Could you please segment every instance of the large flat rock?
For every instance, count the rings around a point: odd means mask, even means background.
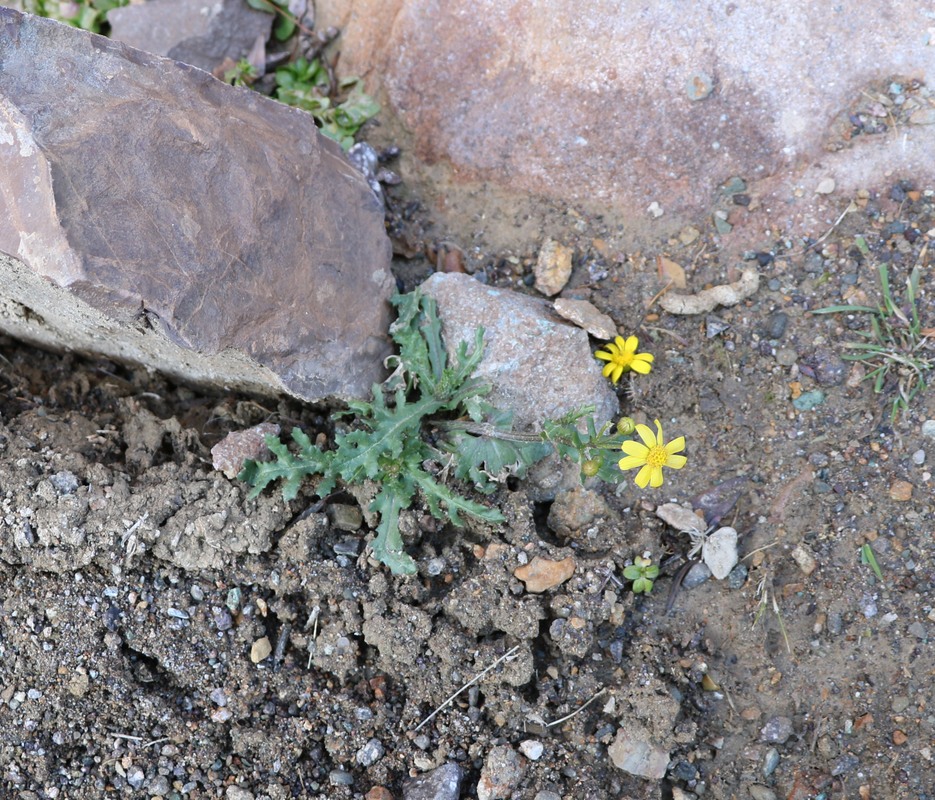
[[[625,221],[629,228],[653,234],[708,214],[719,186],[732,176],[744,177],[760,210],[733,209],[733,223],[753,229],[828,227],[857,188],[887,188],[895,178],[912,178],[921,183],[935,178],[935,117],[931,98],[912,88],[912,80],[935,84],[935,22],[929,0],[869,0],[859,3],[824,4],[801,0],[780,3],[686,3],[681,0],[585,0],[571,4],[515,0],[319,0],[318,23],[342,26],[341,68],[365,76],[409,130],[415,158],[406,175],[414,180],[420,165],[437,165],[428,175],[435,184],[445,174],[435,211],[467,237],[482,227],[492,236],[498,215],[508,218],[504,239],[523,219],[510,213],[531,193]],[[900,93],[888,93],[892,83],[900,84],[903,103],[918,104],[919,115],[901,113]],[[826,176],[836,181],[831,196],[814,192]],[[655,202],[662,214],[658,219],[646,211]],[[889,107],[875,98],[889,94]]]
[[[319,136],[310,116],[246,90],[228,86],[201,71],[67,26],[0,8],[0,330],[39,344],[138,362],[185,380],[266,394],[284,391],[303,399],[368,397],[371,384],[381,378],[393,283],[382,205],[335,144]]]

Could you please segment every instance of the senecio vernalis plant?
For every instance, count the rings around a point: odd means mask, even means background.
[[[350,402],[347,410],[334,415],[354,417],[349,430],[336,432],[333,450],[318,448],[300,428],[292,429],[293,450],[275,436],[266,437],[273,461],[247,461],[239,477],[253,486],[249,496],[255,497],[274,481],[280,481],[284,500],[294,500],[305,476],[321,476],[314,492],[324,498],[340,484],[351,485],[372,481],[378,489],[369,509],[379,514],[378,533],[371,546],[374,557],[397,574],[414,574],[417,566],[403,548],[398,516],[420,496],[433,516],[460,527],[464,514],[493,524],[504,521],[499,511],[465,497],[442,482],[447,474],[484,494],[491,494],[509,476],[523,477],[531,466],[554,451],[579,464],[582,480],[593,475],[613,484],[622,478],[620,470],[641,466],[636,482],[641,486],[662,484],[662,466],[681,468],[686,458],[675,454],[685,446],[682,436],[665,446],[658,421],[659,439],[645,426],[625,418],[615,427],[608,423],[597,430],[591,405],[544,423],[540,432],[513,432],[511,411],[497,408],[486,399],[491,387],[472,376],[483,354],[483,327],[476,330],[472,348],[462,341],[450,361],[444,346],[435,301],[417,291],[391,299],[399,314],[389,331],[400,352],[390,360],[394,370],[383,383],[373,385],[371,402]],[[636,340],[621,345],[618,378],[628,367],[646,373],[653,356],[635,353]],[[627,455],[617,464],[607,455],[622,448]],[[627,439],[635,430],[644,444]]]

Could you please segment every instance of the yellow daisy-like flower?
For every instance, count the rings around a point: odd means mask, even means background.
[[[607,344],[605,350],[598,350],[595,354],[596,358],[608,362],[604,367],[602,373],[604,377],[610,377],[614,384],[618,382],[622,374],[631,370],[641,374],[646,374],[650,372],[654,356],[648,353],[636,353],[639,343],[637,337],[631,335],[626,339],[618,335],[614,341]]]
[[[679,470],[686,465],[687,457],[677,454],[685,449],[685,437],[681,436],[664,445],[663,431],[658,418],[655,423],[659,435],[654,434],[648,426],[640,424],[636,425],[636,431],[643,443],[631,440],[623,441],[621,448],[626,456],[619,461],[619,469],[624,470],[640,468],[635,480],[638,487],[644,488],[648,485],[655,488],[663,484],[663,466]]]

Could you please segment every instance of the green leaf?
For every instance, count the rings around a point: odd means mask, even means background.
[[[275,457],[274,461],[262,462],[250,460],[245,462],[238,478],[253,486],[248,498],[256,498],[271,482],[282,480],[282,491],[284,500],[289,501],[296,497],[302,481],[306,476],[329,473],[334,453],[321,451],[311,443],[308,437],[299,427],[292,429],[292,437],[298,446],[299,454],[295,456],[277,436],[272,435],[266,436],[266,444]],[[318,490],[321,496],[326,495],[334,485],[333,477],[326,476],[325,480],[319,485]]]
[[[274,26],[273,32],[276,39],[280,41],[284,41],[290,37],[296,30],[296,24],[293,18],[280,14]]]
[[[371,548],[377,560],[389,567],[394,574],[405,575],[415,574],[416,566],[412,558],[404,551],[402,539],[398,525],[399,511],[408,506],[412,496],[395,483],[387,483],[381,489],[371,504],[370,509],[380,514],[380,522],[377,528],[378,537],[372,543]]]
[[[460,527],[463,523],[460,518],[461,513],[467,513],[479,519],[494,523],[504,522],[504,518],[498,510],[489,508],[479,503],[472,501],[453,492],[445,486],[434,481],[430,475],[421,470],[415,476],[415,482],[423,493],[431,513],[438,519],[447,519],[453,524]],[[441,503],[445,503],[445,509],[441,508]]]
[[[490,493],[509,476],[525,477],[529,468],[552,452],[552,446],[545,442],[525,442],[462,433],[451,436],[445,445],[445,450],[455,453],[455,475],[460,479],[470,480],[479,491]]]

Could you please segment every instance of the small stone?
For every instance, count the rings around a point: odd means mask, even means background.
[[[713,216],[713,223],[718,234],[725,235],[731,232],[733,225],[729,222],[725,213],[723,212],[716,212]]]
[[[572,489],[558,493],[549,511],[546,523],[551,530],[566,538],[576,538],[598,517],[608,515],[609,510],[600,493],[587,489],[579,483]]]
[[[508,745],[501,745],[492,748],[486,759],[476,791],[478,800],[503,800],[510,797],[512,793],[523,777],[525,770],[525,760]]]
[[[819,390],[813,390],[804,392],[792,401],[793,407],[800,411],[809,411],[813,410],[824,402],[825,398],[825,394]]]
[[[329,772],[329,782],[335,786],[349,786],[353,784],[354,779],[353,775],[342,769],[334,769]]]
[[[89,688],[89,677],[87,673],[83,672],[76,672],[70,680],[67,687],[68,692],[73,696],[79,698],[84,696],[87,692]]]
[[[683,588],[688,589],[694,588],[708,580],[712,574],[710,568],[704,562],[700,561],[694,564],[688,571],[683,579],[682,584]]]
[[[707,317],[705,321],[706,327],[706,338],[711,339],[730,329],[731,325],[718,317],[712,315]]]
[[[859,759],[854,755],[847,753],[837,759],[831,769],[831,776],[836,777],[851,771],[859,765]]]
[[[805,576],[810,576],[819,565],[813,555],[802,544],[798,544],[791,552],[791,556]]]
[[[544,295],[551,296],[559,293],[567,283],[571,275],[573,250],[549,238],[543,245],[539,252],[536,264],[534,268],[535,288]]]
[[[431,771],[410,780],[403,786],[403,800],[458,800],[463,774],[461,767],[456,763],[448,762]]]
[[[777,340],[783,337],[788,324],[788,315],[784,312],[778,311],[770,314],[766,319],[763,326],[764,333],[766,334],[767,338]]]
[[[647,213],[654,219],[658,219],[664,214],[664,210],[658,202],[659,201],[653,201],[647,208]]]
[[[908,741],[908,737],[906,733],[901,730],[897,729],[893,731],[892,740],[895,745],[900,746],[904,744]]]
[[[829,177],[824,177],[819,183],[815,190],[815,194],[820,194],[827,195],[832,193],[836,188],[836,184],[833,178]]]
[[[231,785],[226,788],[225,796],[226,800],[254,800],[254,794],[247,789],[236,785]]]
[[[908,501],[912,498],[913,485],[907,481],[901,480],[897,480],[892,483],[889,489],[889,497],[895,501],[902,502]]]
[[[700,71],[690,76],[685,85],[685,91],[690,101],[699,101],[708,97],[713,90],[714,83],[710,75],[706,72]]]
[[[700,236],[700,232],[695,226],[687,226],[680,231],[678,236],[680,243],[687,246],[693,244]]]
[[[805,365],[813,371],[816,382],[821,385],[830,386],[841,385],[846,379],[848,370],[846,364],[836,352],[827,348],[817,348],[806,361]]]
[[[780,759],[780,755],[778,751],[775,747],[770,747],[764,755],[762,770],[763,776],[768,778],[775,770],[779,763]]]
[[[535,556],[529,564],[523,565],[514,570],[514,576],[524,583],[528,592],[539,593],[559,585],[570,578],[577,566],[574,557],[570,556],[560,561],[556,561]]]
[[[134,766],[126,771],[126,779],[130,786],[137,790],[141,788],[145,779],[145,774],[142,769],[136,766]]]
[[[798,354],[794,349],[788,348],[779,348],[776,352],[775,357],[778,364],[784,367],[790,367],[795,364],[798,358]]]
[[[727,577],[738,561],[738,550],[737,546],[738,534],[733,527],[723,527],[707,536],[702,548],[702,557],[704,562],[710,570],[715,579],[722,580]]]
[[[147,782],[146,787],[147,793],[152,796],[163,796],[169,793],[170,787],[168,780],[164,775],[155,775],[151,780]]]
[[[745,564],[739,564],[732,569],[727,579],[727,584],[729,589],[736,590],[742,588],[745,584],[748,578],[749,571]]]
[[[776,795],[772,790],[765,786],[760,784],[751,784],[748,790],[750,797],[754,800],[776,800]]]
[[[69,495],[75,492],[79,486],[79,482],[76,476],[71,471],[61,471],[52,475],[49,480],[53,487],[62,495]]]
[[[348,504],[336,503],[328,506],[327,514],[333,528],[343,531],[350,532],[355,532],[359,530],[363,523],[363,518],[361,510],[358,506]]]
[[[357,763],[365,767],[369,767],[376,763],[385,753],[385,749],[381,741],[375,738],[371,738],[356,754],[356,759]]]
[[[922,436],[928,438],[935,439],[935,419],[929,419],[924,422],[921,427],[921,432]]]
[[[532,739],[528,739],[521,742],[519,746],[519,749],[522,754],[532,761],[537,761],[542,755],[544,751],[544,746],[540,741]]]
[[[630,722],[618,729],[615,739],[607,750],[615,767],[638,777],[654,780],[661,780],[665,775],[669,761],[669,752],[648,740],[648,733],[638,723]]]
[[[244,430],[231,432],[211,449],[212,463],[215,469],[220,471],[228,478],[232,480],[240,473],[246,460],[263,460],[269,456],[269,451],[267,447],[265,437],[269,435],[278,436],[280,432],[280,425],[272,423],[264,423]]]
[[[271,644],[268,637],[264,636],[254,642],[251,648],[250,657],[251,661],[256,664],[264,660],[271,654],[272,650]]]
[[[917,449],[912,455],[912,460],[915,465],[920,466],[924,464],[926,457],[926,453],[924,449]]]
[[[394,800],[392,792],[387,787],[377,785],[371,788],[365,796],[365,800]]]
[[[604,340],[613,340],[618,333],[616,325],[608,315],[602,313],[591,303],[587,301],[562,298],[557,298],[554,302],[555,311],[561,316],[587,331],[593,337]]]
[[[925,624],[919,621],[910,624],[907,629],[907,632],[919,639],[924,640],[928,639],[928,633]]]
[[[766,724],[761,730],[760,740],[767,743],[774,744],[782,744],[786,742],[793,733],[793,724],[790,718],[783,716],[777,716],[769,719]]]

